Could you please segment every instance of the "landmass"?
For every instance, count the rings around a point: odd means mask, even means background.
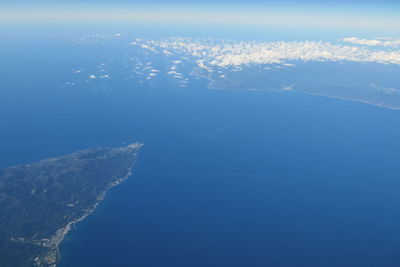
[[[137,154],[142,144],[134,143],[124,147],[112,148],[106,147],[83,150],[65,156],[43,160],[36,163],[11,167],[0,170],[0,263],[1,267],[22,266],[53,267],[57,265],[60,257],[58,247],[73,225],[82,220],[91,214],[104,197],[108,189],[119,184],[131,175],[131,170],[137,159]]]
[[[386,65],[374,63],[332,62],[292,62],[291,64],[281,65],[277,64],[273,65],[249,65],[238,68],[222,69],[224,68],[217,69],[210,73],[200,68],[195,68],[192,74],[209,79],[209,89],[220,90],[267,90],[290,91],[363,103],[396,110],[400,110],[400,78],[399,80],[400,68],[396,65]]]

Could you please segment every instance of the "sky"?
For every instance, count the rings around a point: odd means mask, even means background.
[[[89,1],[67,0],[52,1],[2,0],[0,4],[0,22],[16,22],[29,23],[33,22],[110,23],[150,23],[162,25],[200,25],[207,26],[214,25],[235,27],[288,28],[300,30],[324,30],[333,31],[348,30],[370,32],[372,36],[381,34],[394,36],[400,33],[400,2],[386,0],[378,1],[360,1],[344,0],[324,1],[318,0],[297,1],[285,0],[281,1],[237,0],[215,0],[189,1],[133,0],[135,1],[121,0],[109,1],[103,0]]]

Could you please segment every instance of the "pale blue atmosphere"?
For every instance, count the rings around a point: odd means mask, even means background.
[[[400,267],[400,167],[398,155],[400,148],[400,39],[398,3],[394,1],[373,2],[337,1],[285,1],[280,5],[261,1],[203,1],[189,5],[181,1],[112,1],[59,1],[43,1],[39,3],[3,1],[0,13],[2,62],[0,66],[0,169],[70,154],[83,149],[99,147],[121,147],[134,142],[144,143],[130,177],[110,190],[91,214],[74,225],[57,248],[59,259],[39,266],[82,267],[98,266],[179,267],[231,267],[254,266],[290,267]],[[2,187],[2,174],[0,170],[0,207],[9,212],[2,195],[6,195],[7,185]],[[0,258],[4,262],[16,255],[3,249]],[[21,241],[0,230],[0,240]],[[38,255],[22,266],[34,266],[42,256]],[[43,246],[33,237],[30,246]]]

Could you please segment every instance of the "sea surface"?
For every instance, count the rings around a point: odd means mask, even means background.
[[[282,91],[220,91],[207,89],[208,80],[195,79],[184,89],[162,80],[148,85],[118,83],[107,89],[85,86],[66,88],[62,86],[75,65],[80,49],[67,47],[62,43],[38,40],[14,46],[2,45],[7,66],[0,67],[2,88],[0,95],[0,165],[4,167],[62,155],[86,148],[101,146],[120,146],[137,141],[144,143],[132,176],[118,187],[112,188],[95,212],[70,232],[62,244],[60,267],[119,266],[157,267],[161,266],[186,267],[234,267],[238,266],[311,267],[400,266],[400,159],[400,112],[359,103]]]

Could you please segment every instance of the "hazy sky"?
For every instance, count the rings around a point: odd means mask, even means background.
[[[96,22],[141,22],[158,23],[211,25],[209,24],[267,27],[283,27],[307,29],[322,29],[333,30],[349,29],[398,34],[400,22],[400,6],[399,1],[353,1],[349,0],[335,1],[292,1],[278,1],[237,0],[213,1],[209,0],[195,1],[163,1],[151,0],[141,1],[122,0],[108,1],[104,0],[88,1],[65,0],[53,1],[17,1],[2,0],[0,4],[0,21],[27,22]]]

